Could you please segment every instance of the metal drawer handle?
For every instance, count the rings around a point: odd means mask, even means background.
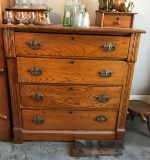
[[[105,103],[109,101],[110,99],[110,97],[106,95],[102,95],[98,97],[97,96],[97,100],[101,103]]]
[[[96,121],[100,123],[106,122],[108,119],[104,116],[100,116],[96,118]]]
[[[101,46],[104,51],[106,52],[110,52],[115,51],[116,47],[116,45],[115,45],[110,42],[107,43]]]
[[[28,48],[30,48],[34,50],[40,50],[42,47],[42,43],[37,41],[38,40],[34,39],[25,43],[30,47]]]
[[[103,70],[99,72],[98,72],[100,76],[104,78],[108,78],[112,76],[113,72],[112,72],[107,69],[106,69],[104,70]]]
[[[7,116],[0,114],[0,119],[5,120],[8,118]]]
[[[34,101],[39,102],[43,100],[44,98],[45,97],[41,94],[36,93],[36,94],[31,95],[31,97]]]
[[[38,124],[43,124],[44,123],[44,119],[39,117],[36,117],[32,119],[33,123]]]
[[[34,76],[38,76],[42,75],[43,71],[43,70],[37,67],[34,67],[28,70],[28,72],[32,73],[30,74]]]

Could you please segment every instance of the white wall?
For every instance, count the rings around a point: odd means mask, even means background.
[[[139,52],[138,60],[136,64],[135,69],[133,81],[131,94],[137,95],[141,95],[150,94],[150,0],[133,0],[135,5],[133,12],[134,12],[138,13],[135,18],[135,23],[134,27],[138,29],[141,29],[146,30],[146,34],[143,34],[141,37],[141,41],[140,45]],[[48,6],[52,8],[51,15],[51,22],[54,23],[62,23],[64,6],[66,0],[37,0],[37,1],[48,4]],[[94,25],[95,19],[95,12],[98,8],[99,5],[98,0],[80,0],[81,2],[85,4],[90,16],[91,25]]]
[[[150,7],[150,0],[134,0],[135,7],[133,11],[139,13],[136,15],[135,22],[135,28],[138,28],[146,30],[146,34],[144,34],[141,36],[141,40],[139,50],[138,60],[135,67],[134,77],[133,79],[132,90],[131,94],[137,94],[142,95],[146,94],[150,95]]]

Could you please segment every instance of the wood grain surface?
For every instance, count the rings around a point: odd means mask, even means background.
[[[109,61],[91,60],[87,60],[67,59],[60,59],[40,58],[17,58],[18,79],[19,82],[24,82],[45,83],[59,83],[80,84],[97,84],[105,86],[106,85],[122,85],[123,83],[126,66],[126,62],[122,61]],[[27,70],[29,70],[35,66],[43,70],[43,74],[39,76],[34,76]],[[105,70],[105,69],[109,69],[112,73],[113,72],[112,76],[108,78],[104,78],[99,75],[99,72]]]

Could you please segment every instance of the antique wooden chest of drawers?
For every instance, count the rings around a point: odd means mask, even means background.
[[[48,27],[36,26],[32,27],[24,26],[21,27],[15,26],[4,28],[4,35],[5,53],[7,60],[11,98],[14,128],[14,143],[22,143],[23,140],[40,140],[63,141],[73,141],[76,139],[119,140],[124,140],[126,117],[134,67],[137,57],[140,35],[145,31],[132,29],[120,29],[92,27],[88,29],[70,28],[66,28],[59,26],[52,26]]]

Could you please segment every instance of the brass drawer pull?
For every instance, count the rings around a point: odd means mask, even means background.
[[[45,97],[41,94],[34,94],[32,95],[31,96],[31,97],[34,101],[39,102],[43,100],[44,98]]]
[[[110,99],[110,97],[106,95],[102,95],[98,97],[97,96],[97,100],[101,103],[105,103],[109,101]]]
[[[29,72],[34,76],[38,76],[42,75],[43,71],[43,70],[37,67],[34,67],[28,70],[28,72]]]
[[[42,43],[37,41],[38,40],[33,39],[33,40],[26,42],[26,43],[29,47],[30,48],[34,50],[40,50],[42,47]]]
[[[0,114],[0,119],[5,120],[7,119],[7,116]]]
[[[113,73],[107,69],[104,70],[99,72],[99,75],[104,78],[108,78],[112,76]]]
[[[44,119],[39,117],[36,117],[32,119],[33,123],[38,124],[43,124],[44,123]]]
[[[116,45],[115,45],[110,42],[107,43],[103,45],[102,44],[102,49],[106,52],[110,52],[115,51],[116,47]]]
[[[106,122],[108,119],[104,116],[100,116],[96,118],[96,121],[100,123]]]

